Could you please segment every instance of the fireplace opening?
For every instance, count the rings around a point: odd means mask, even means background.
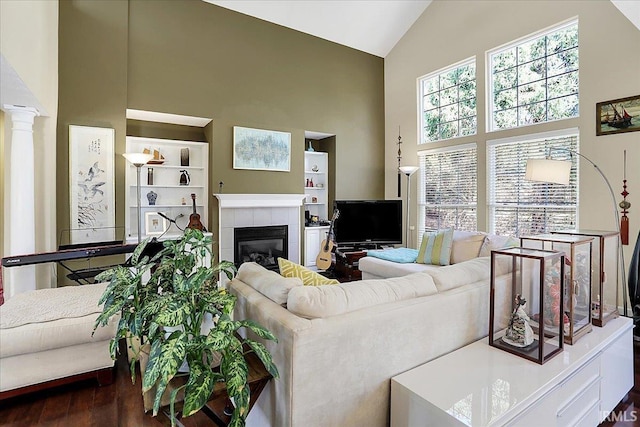
[[[234,240],[235,244],[234,263],[238,267],[245,262],[254,262],[270,270],[278,271],[278,265],[277,258],[281,257],[286,259],[288,256],[288,225],[280,225],[278,226],[246,227],[234,228]]]

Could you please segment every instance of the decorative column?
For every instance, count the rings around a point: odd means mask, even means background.
[[[34,119],[38,114],[36,108],[12,105],[4,105],[4,111],[11,117],[12,125],[12,131],[10,143],[9,188],[10,197],[9,202],[8,228],[9,242],[8,255],[18,255],[35,253],[35,218],[34,153],[33,130]],[[35,266],[23,266],[3,269],[5,277],[5,296],[7,300],[17,293],[36,289]]]

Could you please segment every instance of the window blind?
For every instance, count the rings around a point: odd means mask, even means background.
[[[530,139],[518,141],[503,140],[499,142],[489,142],[488,149],[489,229],[491,233],[516,236],[545,233],[562,229],[577,227],[578,191],[578,177],[577,158],[566,151],[554,150],[551,157],[556,160],[572,160],[572,165],[569,185],[553,184],[525,180],[526,163],[528,159],[545,158],[549,153],[550,147],[578,152],[578,133],[543,137],[530,136]]]
[[[474,143],[442,149],[426,150],[418,153],[420,162],[420,177],[418,211],[419,215],[418,220],[419,242],[425,230],[454,227],[455,229],[473,231],[477,229],[477,148]]]

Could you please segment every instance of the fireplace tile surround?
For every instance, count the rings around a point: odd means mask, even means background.
[[[288,225],[288,259],[300,264],[301,254],[301,208],[305,194],[213,194],[218,200],[219,223],[218,240],[220,251],[219,259],[233,261],[235,248],[234,235],[234,227],[253,227],[277,225]]]

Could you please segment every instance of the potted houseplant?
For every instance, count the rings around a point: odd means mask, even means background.
[[[131,379],[135,384],[135,363],[140,357],[140,349],[148,349],[148,361],[142,375],[142,393],[155,390],[153,401],[153,416],[157,415],[164,394],[170,381],[177,376],[186,375],[186,384],[170,393],[171,419],[175,421],[174,405],[178,391],[184,392],[182,416],[192,415],[204,406],[217,382],[224,382],[229,396],[235,406],[230,425],[244,426],[250,399],[247,377],[248,368],[244,356],[246,349],[255,352],[269,373],[277,379],[278,373],[270,354],[261,343],[248,339],[242,339],[236,332],[241,328],[248,328],[263,339],[276,340],[272,333],[254,322],[230,318],[237,298],[218,285],[217,275],[224,272],[230,280],[236,272],[234,264],[226,260],[214,265],[211,250],[211,239],[198,230],[187,228],[182,239],[163,241],[160,251],[151,251],[151,240],[147,239],[137,246],[128,265],[115,267],[98,275],[95,280],[109,283],[100,301],[105,306],[96,321],[96,326],[105,325],[112,316],[121,316],[110,350],[115,360],[119,339],[136,339],[141,342],[131,360]],[[185,361],[188,366],[186,374],[178,371]]]

